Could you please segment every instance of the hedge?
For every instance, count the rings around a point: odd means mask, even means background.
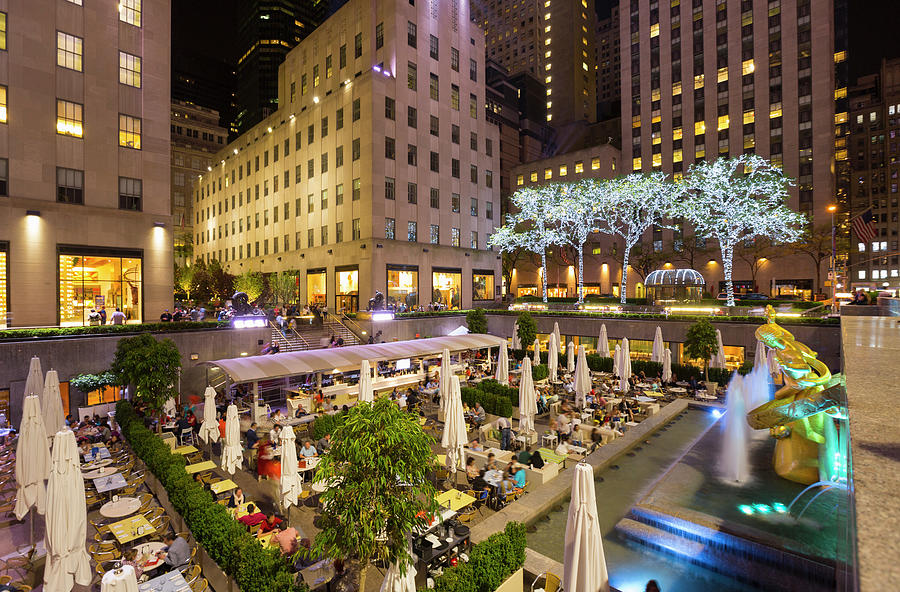
[[[513,405],[506,396],[488,393],[482,390],[470,387],[461,387],[461,401],[469,406],[473,406],[480,402],[486,413],[504,417],[511,417]]]
[[[174,508],[181,514],[194,537],[224,572],[234,580],[243,592],[298,592],[307,589],[294,583],[294,574],[289,570],[287,562],[276,548],[265,549],[247,530],[245,526],[233,519],[227,508],[215,502],[210,494],[185,471],[185,457],[172,453],[168,445],[146,427],[129,402],[122,400],[116,406],[116,420],[131,448],[163,485]]]
[[[508,578],[525,564],[526,530],[524,524],[516,522],[508,522],[503,532],[495,533],[472,548],[469,561],[465,563],[460,562],[457,566],[446,568],[441,576],[435,577],[434,586],[435,592],[493,592]]]
[[[146,332],[161,333],[177,332],[195,330],[210,330],[228,327],[230,323],[217,321],[205,322],[178,322],[133,324],[119,325],[100,325],[76,327],[56,327],[25,329],[8,329],[0,331],[0,341],[84,335],[144,333]]]
[[[320,414],[313,422],[313,438],[317,441],[322,438],[327,434],[333,434],[339,423],[343,418],[344,413],[341,411],[335,414]]]

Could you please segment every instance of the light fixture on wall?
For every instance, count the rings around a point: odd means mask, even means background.
[[[191,353],[190,356],[190,360],[195,361],[199,359],[199,354],[195,353]]]
[[[333,254],[333,250],[332,249],[328,249],[327,253],[330,255]]]
[[[39,217],[41,216],[41,212],[37,210],[27,210],[26,212],[26,216],[34,216]]]
[[[366,249],[367,247],[365,243],[364,243],[360,245],[361,250],[362,249]]]
[[[165,227],[165,223],[163,222],[154,222],[153,226],[159,228],[163,228]]]
[[[429,249],[425,248],[423,248],[423,253],[428,253],[429,251]]]

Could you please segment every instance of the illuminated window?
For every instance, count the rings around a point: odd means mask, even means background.
[[[705,122],[703,121],[698,121],[700,122],[695,122],[695,126],[694,133],[697,137],[698,136],[705,134]]]
[[[545,45],[550,45],[552,41],[552,38],[549,37],[545,39]]]
[[[598,170],[600,167],[600,158],[598,157],[593,157],[591,163],[591,169],[594,170]]]
[[[770,119],[777,118],[782,116],[782,109],[780,103],[776,106],[773,105],[770,109],[769,117]]]
[[[547,180],[552,178],[552,168],[545,168],[544,175],[544,179]]]
[[[550,12],[546,12],[544,16],[544,20],[549,20],[551,18],[551,14]]]
[[[524,183],[524,175],[520,174],[518,175],[517,176],[517,186],[522,186]]]
[[[83,40],[82,38],[59,31],[57,31],[57,65],[61,67],[81,72],[82,70]]]
[[[636,171],[641,170],[642,162],[641,164],[641,159],[640,157],[636,157],[634,158],[633,159],[633,170]]]
[[[566,176],[567,174],[567,166],[562,164],[559,168],[559,176]]]
[[[660,167],[661,165],[661,154],[653,154],[652,157],[652,166],[655,167]]]
[[[728,71],[727,67],[723,67],[718,69],[717,74],[717,82],[724,82],[728,80]]]
[[[142,274],[142,259],[139,251],[129,256],[118,253],[86,253],[71,247],[61,247],[62,254],[58,256],[58,270],[59,310],[60,326],[88,325],[91,309],[103,305],[110,311],[120,308],[129,323],[140,322],[143,305]],[[110,388],[103,395],[103,401],[109,400]],[[99,398],[99,393],[95,390],[91,395]]]
[[[545,70],[548,71],[552,68],[552,63],[549,63],[545,64]]]
[[[746,124],[754,123],[755,119],[755,111],[751,109],[743,112],[743,123]]]
[[[681,95],[682,91],[682,84],[680,81],[678,82],[673,83],[672,88],[672,92],[673,96]]]
[[[574,171],[577,175],[584,172],[584,166],[583,161],[576,161],[575,164]]]
[[[7,12],[0,12],[0,50],[7,50],[7,45],[6,41],[7,39]]]
[[[651,92],[651,99],[652,101],[656,101],[660,100],[661,96],[661,92],[660,89],[653,89]]]
[[[83,137],[83,105],[68,101],[57,99],[57,134],[68,135],[80,138]]]
[[[494,277],[493,272],[487,271],[473,271],[473,300],[492,300],[494,297]]]
[[[138,88],[141,88],[141,57],[119,51],[119,83]]]
[[[537,171],[531,171],[530,176],[530,182],[537,182],[538,180],[538,175]]]
[[[699,89],[704,87],[704,74],[694,75],[694,87],[695,89]]]
[[[836,63],[840,63],[846,60],[847,58],[847,52],[845,51],[839,51],[834,54],[834,62]]]
[[[552,76],[548,76],[550,75],[546,76],[545,77],[545,84],[550,84],[552,80]]]
[[[588,65],[584,62],[582,62],[582,67],[584,71],[588,71]]]
[[[141,26],[141,0],[119,0],[119,15],[120,21],[139,27]]]
[[[549,33],[551,30],[551,25],[547,25],[544,29],[545,33]]]
[[[673,151],[673,162],[681,162],[683,159],[683,153],[682,149],[677,149]]]
[[[742,62],[742,74],[745,75],[753,73],[755,69],[754,59],[749,59]]]
[[[650,32],[650,37],[653,38],[659,36],[660,29],[658,23],[656,23],[651,25]]]
[[[4,85],[0,85],[0,123],[7,123],[7,87]]]
[[[632,118],[632,127],[635,128],[640,128],[641,124],[641,120],[640,115],[634,115]]]
[[[841,99],[846,97],[847,95],[847,89],[846,87],[842,87],[835,90],[835,99]]]
[[[673,140],[678,140],[682,139],[683,133],[681,126],[676,128],[673,128]]]
[[[552,51],[550,50],[546,50],[544,56],[546,58],[550,58],[552,53]]]
[[[552,119],[552,114],[547,114],[546,119],[547,121],[551,121]]]
[[[120,113],[119,118],[119,145],[121,146],[141,150],[141,119]]]

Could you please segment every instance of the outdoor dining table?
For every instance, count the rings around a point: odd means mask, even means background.
[[[218,495],[235,489],[237,488],[237,484],[230,479],[227,479],[210,484],[210,488],[214,494]]]
[[[248,515],[247,509],[250,503],[254,503],[251,501],[245,501],[245,502],[233,508],[228,508],[232,514],[233,518],[238,519],[244,516]]]
[[[113,461],[110,458],[92,461],[82,464],[81,468],[83,472],[87,472],[110,465]]]
[[[157,558],[155,555],[164,549],[166,545],[162,542],[149,542],[134,546],[137,556],[137,561],[141,564],[141,568],[144,573],[155,570],[164,563],[164,559]]]
[[[640,403],[652,403],[656,401],[653,397],[641,396],[636,396],[634,399]]]
[[[95,479],[108,476],[118,472],[118,469],[115,467],[108,466],[100,468],[84,473],[82,478],[89,479]]]
[[[311,591],[329,583],[335,577],[332,561],[328,559],[324,559],[300,571],[302,577],[304,582]]]
[[[195,446],[191,445],[182,445],[184,446],[177,447],[171,452],[182,455],[192,454],[198,452],[198,450]]]
[[[185,470],[188,474],[192,474],[200,472],[214,469],[216,466],[213,461],[205,461],[197,463],[191,464],[186,466]]]
[[[671,387],[667,390],[672,393],[679,394],[683,394],[687,393],[687,389],[686,388],[676,387]]]
[[[122,518],[133,514],[139,510],[141,506],[141,500],[134,497],[123,497],[116,500],[105,503],[99,510],[101,515],[106,518]]]
[[[142,583],[138,587],[138,592],[191,592],[190,588],[181,573],[176,571],[172,571]]]
[[[320,458],[318,457],[306,457],[305,460],[304,466],[300,466],[298,461],[298,471],[302,477],[300,478],[305,478],[307,473],[308,473],[316,468],[319,462]]]
[[[95,456],[94,452],[94,448],[96,448],[96,458],[103,459],[110,459],[110,453],[108,449],[104,446],[94,446],[90,452],[83,454],[84,462],[88,462],[94,460]]]
[[[103,493],[126,487],[127,482],[121,473],[115,473],[109,476],[94,478],[93,481],[96,489],[98,493]]]
[[[109,526],[110,531],[121,544],[127,543],[147,535],[154,533],[155,529],[143,515],[136,515],[114,523]]]
[[[476,501],[476,498],[458,490],[449,490],[440,494],[435,498],[438,504],[456,512],[470,505]]]
[[[292,427],[312,422],[316,419],[316,414],[309,414],[303,416],[299,418],[287,418],[274,422],[283,426],[290,426]]]

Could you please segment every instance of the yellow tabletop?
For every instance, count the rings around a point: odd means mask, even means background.
[[[210,489],[216,494],[220,494],[237,488],[237,486],[230,478],[225,480],[221,481],[211,484]]]
[[[183,455],[190,454],[198,452],[197,448],[191,445],[181,446],[173,449],[173,453]]]
[[[449,490],[436,496],[436,500],[440,506],[447,507],[455,512],[475,502],[475,498],[465,493],[455,490]]]
[[[192,474],[197,473],[202,471],[211,470],[215,468],[215,463],[211,461],[204,461],[202,462],[188,465],[184,468],[188,474]]]
[[[447,460],[447,458],[445,454],[437,454],[436,457],[438,464],[442,466],[446,466]]]
[[[427,420],[427,418],[423,416],[420,416],[419,418],[419,422],[421,426],[424,426],[426,424]]]
[[[252,501],[246,501],[238,506],[230,509],[234,518],[237,519],[242,517],[248,515],[247,507]]]
[[[270,531],[270,532],[263,534],[259,535],[257,538],[261,545],[265,548],[271,546],[271,539],[275,533]]]
[[[111,524],[110,529],[120,543],[124,544],[153,533],[155,529],[146,519],[143,515],[136,515]]]

